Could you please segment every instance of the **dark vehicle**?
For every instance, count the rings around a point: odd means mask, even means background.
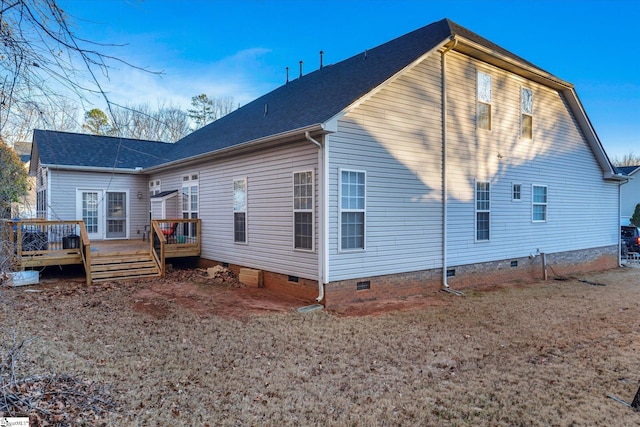
[[[623,242],[626,246],[628,252],[633,252],[640,253],[640,228],[633,226],[621,226],[621,238]]]

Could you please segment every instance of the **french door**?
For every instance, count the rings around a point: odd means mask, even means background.
[[[90,240],[95,240],[119,238],[128,238],[128,232],[127,221],[128,215],[127,209],[128,195],[126,192],[121,192],[98,190],[83,190],[77,190],[77,216],[83,220]]]

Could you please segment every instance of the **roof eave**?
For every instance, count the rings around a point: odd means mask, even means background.
[[[513,72],[526,78],[540,83],[558,90],[572,89],[574,85],[559,78],[540,69],[524,63],[516,59],[495,51],[485,46],[472,41],[458,35],[454,35],[455,40],[457,40],[454,50],[469,56],[496,66],[503,69]]]
[[[172,161],[149,167],[144,169],[144,173],[151,173],[166,169],[189,165],[203,161],[207,159],[253,149],[257,145],[267,144],[275,142],[283,142],[294,139],[299,136],[303,136],[306,132],[315,133],[330,133],[334,131],[323,123],[319,123],[276,134],[270,135],[230,146],[222,149],[207,152],[197,155]]]
[[[140,174],[144,173],[144,172],[142,167],[130,168],[98,167],[92,166],[64,165],[56,164],[47,164],[41,163],[41,167],[50,169],[51,170],[57,170],[64,171],[62,170],[75,171],[96,172],[111,173],[134,174]]]

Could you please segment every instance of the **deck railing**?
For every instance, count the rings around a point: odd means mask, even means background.
[[[156,259],[161,270],[161,275],[165,275],[164,259],[179,256],[186,256],[200,253],[201,245],[201,219],[170,219],[156,220],[151,220],[151,236],[150,241],[151,251]]]
[[[83,220],[54,221],[38,219],[20,219],[18,220],[0,220],[0,237],[2,245],[0,253],[1,267],[6,270],[59,265],[84,264],[87,284],[91,285],[91,266],[92,252],[91,243]],[[199,256],[201,246],[201,223],[199,219],[169,219],[165,220],[152,220],[150,230],[150,252],[162,275],[165,275],[165,259],[175,257]]]

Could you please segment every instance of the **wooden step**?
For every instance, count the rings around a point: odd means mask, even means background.
[[[98,282],[112,280],[119,280],[150,277],[159,277],[161,272],[155,263],[150,253],[142,251],[121,251],[123,252],[109,253],[93,257],[91,258],[91,280]]]

